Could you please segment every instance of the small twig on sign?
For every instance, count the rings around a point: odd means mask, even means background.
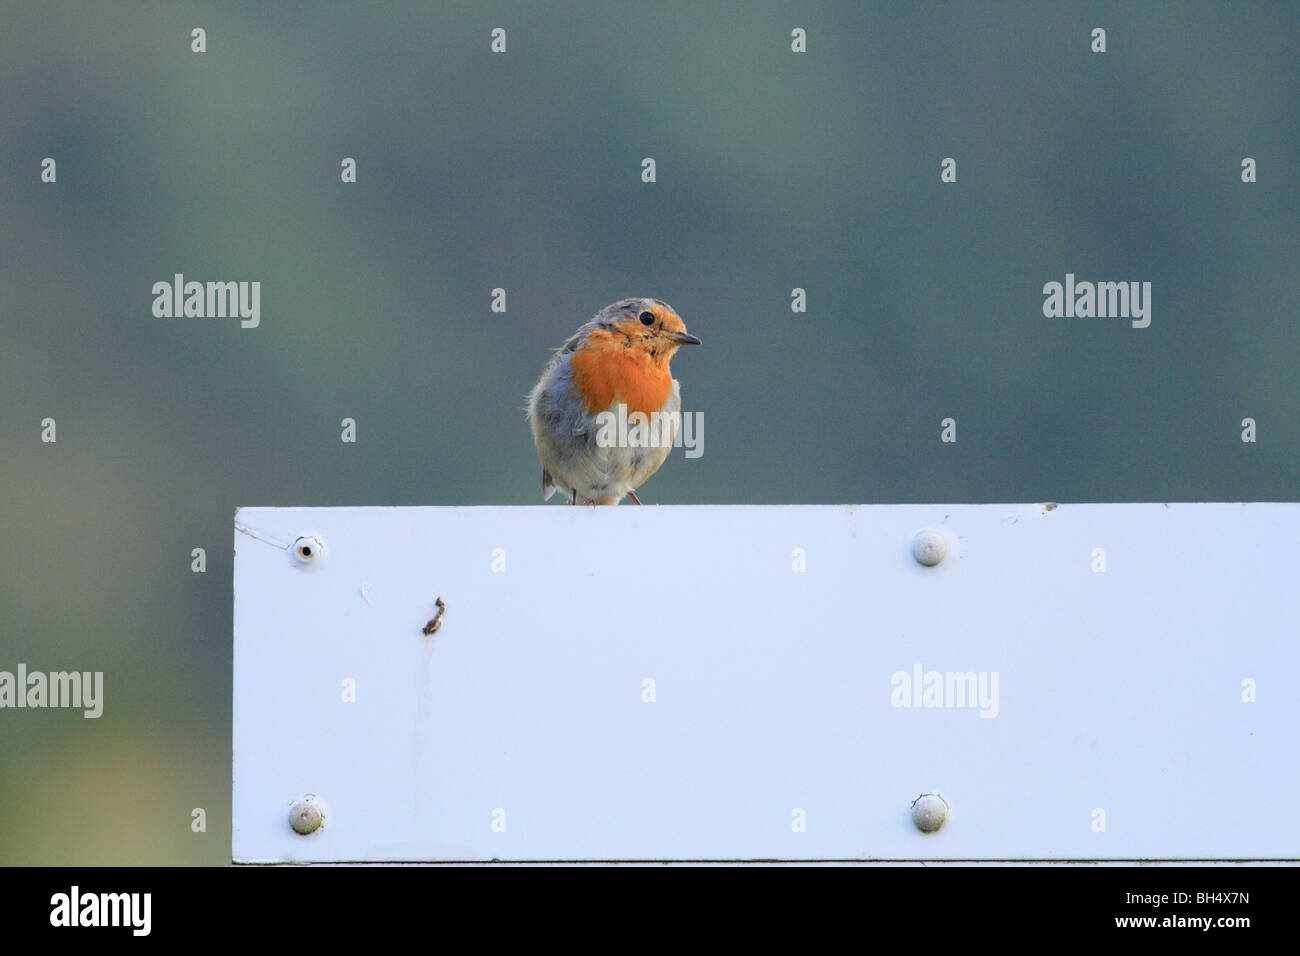
[[[423,627],[422,632],[425,636],[433,635],[438,631],[442,623],[442,618],[446,609],[446,604],[440,596],[436,598],[435,605],[437,609],[434,615]]]

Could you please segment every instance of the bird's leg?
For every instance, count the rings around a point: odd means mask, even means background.
[[[570,503],[572,505],[577,505],[577,494],[576,489],[571,492]]]
[[[637,496],[634,491],[630,490],[628,493],[637,506],[642,504]]]

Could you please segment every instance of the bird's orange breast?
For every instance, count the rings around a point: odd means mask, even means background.
[[[626,345],[624,337],[599,329],[589,334],[583,345],[572,355],[571,364],[574,381],[589,412],[595,414],[610,409],[617,401],[626,404],[629,412],[649,413],[661,410],[672,394],[672,377],[666,360],[650,353],[636,344]]]

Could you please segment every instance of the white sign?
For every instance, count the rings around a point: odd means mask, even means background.
[[[242,862],[318,861],[732,859],[1183,859],[1300,858],[1300,826],[1295,815],[1300,708],[1300,504],[1069,504],[691,507],[242,508],[235,523],[233,859]]]

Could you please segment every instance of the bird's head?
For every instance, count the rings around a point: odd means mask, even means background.
[[[683,321],[667,303],[654,298],[635,298],[623,300],[606,308],[602,317],[608,320],[608,326],[615,337],[623,340],[623,347],[642,350],[665,366],[680,345],[700,345],[700,339],[688,333]]]

